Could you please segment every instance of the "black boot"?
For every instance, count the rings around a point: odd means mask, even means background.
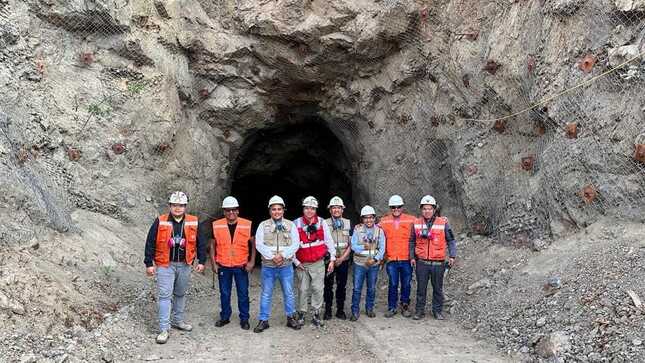
[[[295,316],[288,316],[287,318],[287,322],[286,326],[291,328],[295,330],[297,330],[301,329],[301,325],[297,321]]]
[[[219,319],[215,324],[216,327],[222,327],[230,323],[230,320],[225,320]]]
[[[326,306],[323,318],[324,320],[328,320],[332,319],[332,312],[330,307],[329,310]]]
[[[240,325],[241,329],[245,330],[249,330],[250,329],[250,325],[248,320],[242,320],[240,323]]]
[[[323,321],[320,318],[320,314],[316,311],[313,315],[312,321],[312,325],[315,327],[320,327],[324,325]]]
[[[344,311],[345,310],[338,309],[340,310],[337,310],[336,316],[338,319],[345,320],[347,319],[347,317]]]
[[[254,332],[256,333],[260,333],[269,328],[270,327],[268,321],[262,320],[261,319],[258,323],[258,325],[254,328]]]

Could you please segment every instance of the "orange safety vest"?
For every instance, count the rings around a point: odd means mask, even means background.
[[[155,265],[165,267],[170,265],[170,246],[168,245],[168,241],[173,235],[173,222],[169,220],[169,214],[159,215],[159,225],[157,230],[157,234],[154,261]],[[196,255],[197,243],[198,217],[192,215],[184,214],[184,237],[186,241],[185,249],[186,251],[185,255],[187,264],[192,264]]]
[[[409,241],[411,233],[411,230],[415,222],[415,217],[407,214],[400,214],[399,221],[398,229],[395,223],[395,218],[390,214],[383,217],[379,223],[384,231],[386,238],[386,259],[389,261],[397,261],[408,260],[412,257],[409,256]]]
[[[213,222],[212,224],[215,248],[216,253],[215,260],[218,264],[227,267],[239,267],[244,265],[248,262],[249,254],[249,247],[248,243],[251,237],[251,221],[246,219],[240,218],[237,219],[237,224],[232,241],[230,234],[227,220],[223,218]]]
[[[438,261],[444,261],[446,258],[447,243],[445,233],[445,227],[448,222],[447,217],[436,217],[430,230],[427,230],[427,226],[423,218],[417,218],[414,223],[416,239],[415,252],[416,256],[420,259]],[[426,238],[422,237],[424,228],[428,234]]]

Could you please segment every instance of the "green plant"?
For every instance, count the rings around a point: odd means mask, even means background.
[[[114,271],[115,270],[114,266],[110,265],[102,265],[100,268],[100,269],[104,276],[109,278]]]
[[[99,117],[103,117],[107,116],[111,113],[111,109],[109,105],[105,105],[105,100],[102,100],[101,102],[89,104],[88,107],[88,113],[95,116]]]
[[[145,88],[146,86],[146,82],[144,81],[132,81],[127,83],[127,88],[128,92],[132,95],[136,95],[141,93]]]

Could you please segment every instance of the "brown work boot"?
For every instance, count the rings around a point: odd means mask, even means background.
[[[411,311],[409,309],[409,305],[407,304],[402,304],[401,307],[401,312],[402,316],[407,317],[405,318],[410,318],[412,315]]]

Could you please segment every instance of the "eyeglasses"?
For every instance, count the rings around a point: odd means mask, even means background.
[[[240,211],[237,209],[226,209],[225,208],[224,213],[236,213]]]
[[[393,210],[398,209],[402,209],[402,206],[392,206],[389,208]]]

